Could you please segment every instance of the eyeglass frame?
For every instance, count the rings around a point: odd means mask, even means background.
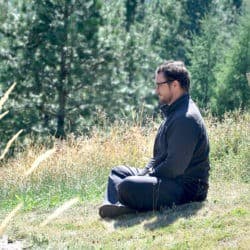
[[[156,88],[160,88],[158,87],[161,86],[163,84],[168,84],[174,81],[174,80],[170,81],[166,81],[158,83],[157,81],[155,84]]]

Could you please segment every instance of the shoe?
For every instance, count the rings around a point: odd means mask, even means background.
[[[107,204],[103,205],[99,208],[99,213],[100,217],[105,218],[114,218],[125,214],[136,213],[136,210],[130,208],[123,205]]]

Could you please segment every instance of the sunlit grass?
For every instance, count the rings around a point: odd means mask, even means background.
[[[203,204],[197,203],[186,205],[160,212],[154,212],[135,216],[129,215],[117,221],[110,222],[100,220],[98,213],[98,207],[102,201],[109,171],[113,166],[125,164],[137,167],[144,167],[152,154],[153,144],[159,123],[151,120],[144,126],[123,122],[117,122],[110,127],[100,128],[95,128],[90,136],[75,137],[70,135],[65,141],[56,141],[50,137],[50,141],[56,148],[50,149],[44,145],[26,137],[26,146],[12,158],[1,164],[0,171],[0,218],[1,222],[19,204],[24,204],[21,214],[8,221],[7,233],[16,239],[24,238],[33,245],[34,249],[38,246],[42,247],[63,248],[69,246],[73,248],[98,248],[111,249],[118,248],[121,244],[127,249],[145,248],[170,249],[188,249],[192,248],[219,249],[233,249],[238,248],[247,249],[249,236],[247,233],[249,229],[249,173],[250,159],[249,155],[250,127],[250,114],[237,112],[225,115],[224,120],[219,121],[211,117],[205,118],[211,145],[211,156],[210,187],[207,201]],[[75,203],[79,204],[72,207]]]
[[[98,128],[94,129],[91,136],[78,138],[70,137],[65,141],[59,143],[55,141],[54,144],[57,145],[57,149],[52,149],[51,153],[46,161],[39,163],[39,168],[33,169],[36,164],[37,159],[47,151],[46,147],[40,144],[36,145],[33,141],[30,141],[30,145],[22,152],[18,154],[15,158],[11,159],[0,168],[0,197],[1,201],[0,206],[12,206],[20,202],[24,202],[27,210],[37,206],[55,206],[61,201],[69,199],[75,195],[79,195],[83,200],[98,199],[103,195],[109,171],[114,166],[123,164],[138,167],[144,167],[152,155],[153,143],[159,123],[151,121],[145,127],[129,124],[124,122],[116,123],[106,131]],[[250,122],[250,115],[246,113],[244,114],[234,113],[230,115],[226,115],[224,120],[220,122],[211,117],[205,119],[207,126],[211,147],[211,152],[210,156],[211,162],[211,180],[229,180],[249,182],[250,162],[249,152]],[[28,173],[32,171],[31,175],[24,179],[24,175]]]
[[[0,225],[0,237],[2,236],[6,228],[10,222],[15,216],[19,210],[23,207],[23,203],[18,204],[9,214],[8,214]]]
[[[10,148],[13,143],[23,131],[24,130],[19,130],[7,143],[6,147],[4,148],[3,152],[0,157],[0,160],[3,160],[5,156],[8,152]]]
[[[43,221],[40,225],[41,227],[45,226],[51,222],[53,220],[62,214],[63,212],[67,210],[79,201],[79,198],[77,197],[75,198],[74,198],[66,202],[61,206],[58,208]]]

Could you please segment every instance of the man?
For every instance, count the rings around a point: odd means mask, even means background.
[[[110,174],[105,199],[103,204],[99,209],[99,216],[112,218],[124,214],[139,211],[159,210],[162,207],[168,207],[194,201],[202,201],[206,199],[208,187],[209,168],[209,143],[203,119],[196,105],[189,96],[190,76],[183,62],[177,61],[167,61],[158,67],[155,74],[156,92],[159,97],[159,101],[161,105],[161,109],[165,117],[160,126],[155,139],[153,152],[153,156],[147,165],[144,169],[139,169],[127,166],[120,166],[113,168]]]

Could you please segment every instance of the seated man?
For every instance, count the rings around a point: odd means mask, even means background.
[[[158,130],[154,143],[153,156],[147,165],[144,169],[139,169],[127,166],[118,166],[113,168],[110,174],[105,199],[103,204],[99,209],[99,213],[102,218],[108,217],[112,218],[127,213],[138,211],[144,211],[157,210],[161,208],[196,201],[202,201],[206,199],[208,187],[209,168],[209,143],[204,122],[198,108],[189,96],[190,76],[183,62],[177,61],[167,61],[156,69],[155,78],[156,92],[162,105],[161,109],[165,117]]]

